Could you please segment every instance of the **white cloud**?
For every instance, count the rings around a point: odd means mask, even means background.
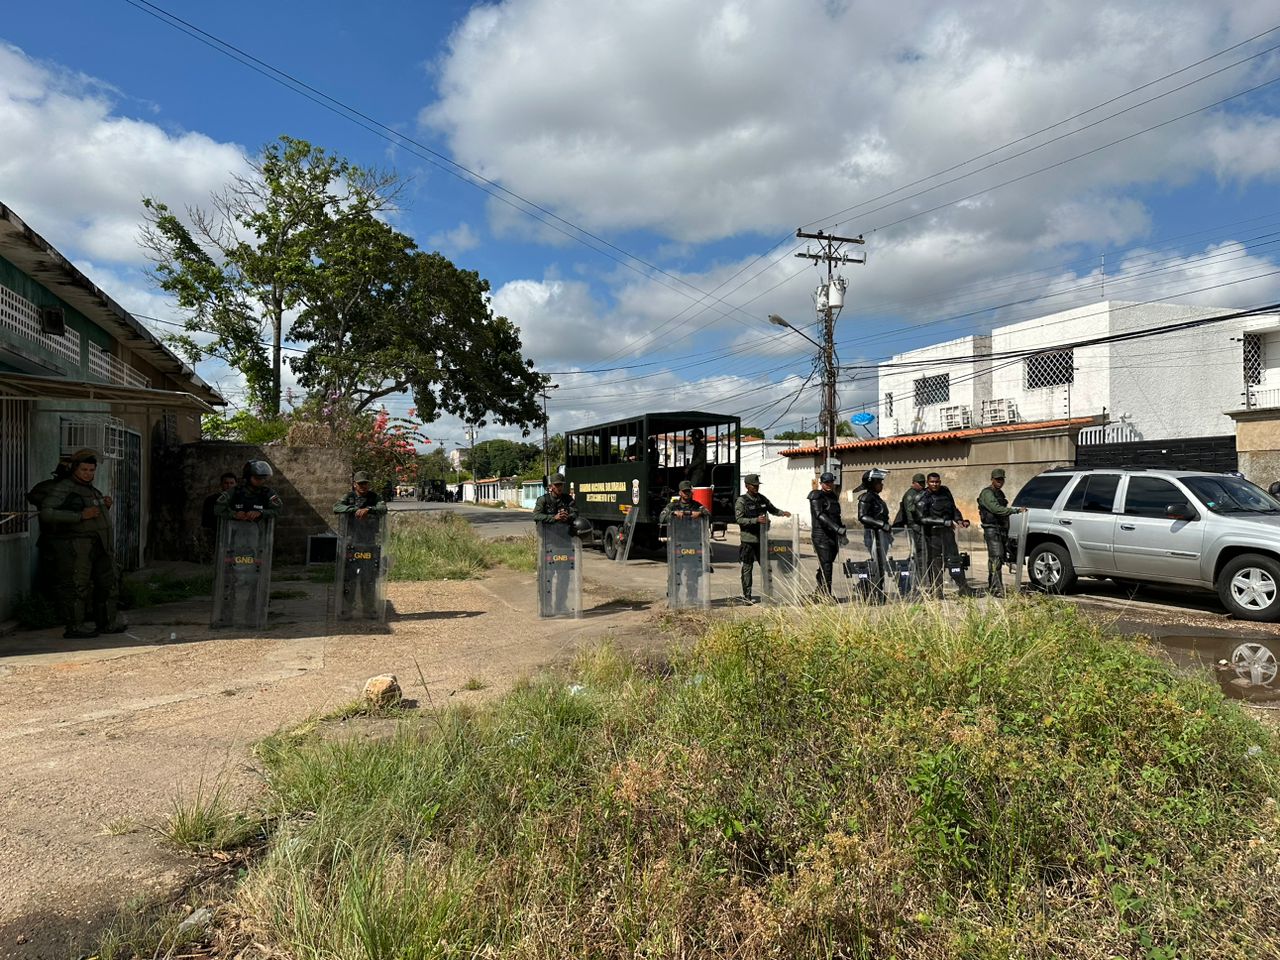
[[[225,185],[232,173],[245,171],[244,150],[235,144],[219,143],[197,132],[173,133],[151,123],[117,115],[111,90],[91,79],[33,60],[16,47],[0,45],[0,130],[4,130],[4,146],[0,153],[0,201],[13,208],[31,227],[69,255],[84,255],[101,262],[135,264],[145,261],[137,242],[142,196],[156,196],[179,210],[186,204],[207,204],[209,193]]]
[[[471,225],[465,222],[461,222],[455,228],[433,234],[428,238],[427,246],[437,250],[449,256],[455,256],[476,248],[481,243],[481,237]]]
[[[921,0],[881,8],[790,0],[719,0],[697,5],[671,0],[628,5],[597,0],[510,0],[476,7],[457,28],[439,68],[439,101],[423,112],[423,121],[445,132],[459,161],[593,230],[650,229],[677,241],[700,241],[755,231],[774,233],[952,165],[1207,55],[1271,25],[1273,10],[1260,0],[1229,5],[1141,0],[1110,6],[1055,8],[1033,3],[976,3],[950,11]],[[950,224],[984,236],[996,230],[1034,249],[1039,241],[1071,242],[1093,237],[1095,225],[1075,214],[1083,191],[1098,203],[1129,185],[1179,181],[1206,170],[1241,179],[1274,175],[1273,119],[1233,121],[1208,113],[973,202],[913,222],[914,234]],[[851,228],[862,230],[1019,174],[1242,89],[1265,73],[1265,62],[1236,69],[1043,151],[889,210],[857,217]],[[1141,212],[1125,211],[1121,234],[1142,221]],[[1189,73],[1142,94],[1147,97],[1199,74]]]

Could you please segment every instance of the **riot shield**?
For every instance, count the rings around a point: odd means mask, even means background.
[[[578,538],[571,536],[569,523],[545,522],[536,524],[538,555],[537,576],[539,596],[539,618],[579,618],[581,614],[581,545]]]
[[[615,562],[624,563],[628,560],[640,511],[638,506],[633,506],[628,512],[622,528],[614,558]]]
[[[1030,518],[1029,512],[1022,512],[1014,517],[1019,521],[1015,538],[1012,521],[1010,532],[1010,539],[1015,542],[1011,544],[1014,557],[1014,580],[1013,595],[1021,594],[1022,579],[1024,570]]]
[[[888,598],[888,588],[896,573],[896,567],[891,564],[889,552],[892,537],[888,530],[865,529],[864,534],[864,544],[868,550],[868,574],[869,586],[867,599],[875,603],[882,603]]]
[[[215,577],[211,626],[259,628],[266,624],[271,572],[274,520],[266,518],[255,521],[241,521],[227,518],[219,521],[217,550],[215,556]]]
[[[804,591],[800,565],[798,518],[792,517],[781,521],[773,521],[761,526],[761,548],[762,596],[774,603],[798,603]]]
[[[387,546],[390,514],[369,512],[361,519],[353,512],[339,514],[333,615],[336,620],[349,620],[357,617],[369,621],[386,622],[386,585],[388,570]]]
[[[709,568],[710,564],[709,525],[702,517],[685,518],[672,516],[667,527],[668,541],[668,606],[672,609],[695,607],[708,608],[710,603]]]

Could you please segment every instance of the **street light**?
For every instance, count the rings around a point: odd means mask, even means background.
[[[819,343],[803,331],[795,327],[779,315],[773,314],[768,317],[768,321],[774,325],[786,328],[798,334],[820,349],[823,349]]]
[[[825,345],[820,343],[776,314],[769,315],[768,320],[773,325],[783,327],[803,337],[819,349],[823,364],[823,389],[822,414],[825,430],[824,458],[823,471],[830,469],[836,433],[836,419],[834,347],[832,341],[832,325],[830,321],[830,310],[827,311],[828,321],[825,326]]]

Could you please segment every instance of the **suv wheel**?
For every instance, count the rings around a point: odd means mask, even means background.
[[[1276,681],[1280,671],[1274,643],[1268,640],[1242,639],[1229,642],[1225,645],[1222,656],[1218,663],[1219,678],[1223,689],[1228,695],[1248,699],[1272,699],[1277,691]]]
[[[1027,557],[1027,570],[1030,581],[1036,588],[1046,593],[1057,594],[1065,593],[1074,584],[1076,577],[1069,553],[1064,546],[1050,541],[1033,547]]]
[[[1231,614],[1238,618],[1253,621],[1272,621],[1280,619],[1280,564],[1269,557],[1257,554],[1244,554],[1228,562],[1219,574],[1217,589],[1221,600]]]

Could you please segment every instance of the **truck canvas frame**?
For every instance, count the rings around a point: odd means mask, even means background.
[[[734,518],[733,503],[740,491],[740,419],[732,416],[694,411],[645,414],[573,430],[566,433],[565,473],[570,492],[574,495],[580,515],[590,520],[608,558],[615,558],[629,512],[637,511],[632,546],[656,550],[664,533],[658,522],[663,507],[677,496],[680,481],[691,480],[699,498],[710,497],[712,534],[725,531]]]

